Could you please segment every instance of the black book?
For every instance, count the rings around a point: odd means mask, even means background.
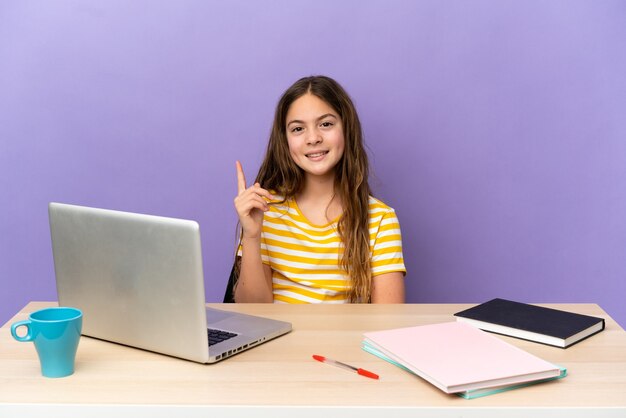
[[[457,320],[469,323],[483,330],[563,348],[567,347],[599,332],[605,328],[605,319],[564,311],[496,298],[474,307],[454,314]]]

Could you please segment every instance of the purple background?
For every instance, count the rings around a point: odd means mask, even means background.
[[[202,227],[207,301],[221,301],[233,255],[236,219],[232,201],[236,191],[235,159],[241,159],[249,179],[254,178],[264,152],[275,104],[285,88],[302,75],[329,74],[345,86],[356,102],[370,150],[375,193],[398,211],[403,233],[408,302],[481,302],[497,296],[528,302],[594,302],[625,326],[626,223],[626,1],[288,1],[41,1],[8,0],[0,3],[0,323],[5,321],[30,300],[56,300],[46,203],[56,201],[198,220]]]

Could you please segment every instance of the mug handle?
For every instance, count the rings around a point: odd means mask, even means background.
[[[11,325],[11,333],[14,339],[21,342],[27,342],[32,341],[33,337],[32,338],[31,328],[30,326],[31,322],[30,320],[26,320],[24,321],[20,321],[15,323]],[[28,330],[26,335],[23,337],[18,336],[16,332],[17,328],[21,326],[25,326]]]

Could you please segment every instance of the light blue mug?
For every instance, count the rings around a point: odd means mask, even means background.
[[[11,327],[11,334],[19,342],[34,342],[40,361],[43,376],[55,378],[68,376],[74,373],[75,358],[82,328],[83,313],[78,309],[69,307],[53,307],[36,311],[30,314],[28,320],[13,323]],[[17,334],[18,327],[27,327],[27,333],[22,337]]]

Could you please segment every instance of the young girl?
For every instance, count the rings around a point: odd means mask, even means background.
[[[353,103],[342,87],[333,79],[322,76],[301,78],[285,92],[278,103],[267,151],[254,185],[247,187],[241,163],[237,162],[238,194],[234,201],[241,227],[240,245],[236,261],[238,276],[234,292],[235,302],[338,303],[354,302],[391,303],[404,303],[404,267],[399,223],[393,209],[371,196],[368,181],[368,161],[363,145],[361,126]]]

